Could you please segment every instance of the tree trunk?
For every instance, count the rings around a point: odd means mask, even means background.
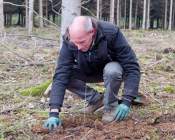
[[[40,18],[39,16],[40,20],[40,26],[42,29],[43,25],[43,0],[39,0],[39,14]]]
[[[131,31],[132,27],[132,0],[130,0],[130,9],[129,22],[129,28]]]
[[[62,0],[62,13],[61,26],[60,47],[62,46],[62,35],[65,33],[66,29],[71,23],[74,18],[75,17],[80,15],[81,13],[81,0]]]
[[[168,4],[168,0],[165,0],[165,11],[164,24],[164,29],[167,29],[167,10],[168,12],[167,8]]]
[[[62,46],[62,37],[64,34],[67,28],[71,23],[75,17],[80,15],[81,13],[81,0],[62,0],[62,14],[61,19],[62,17],[61,22],[61,28],[60,43],[60,49]],[[50,91],[52,86],[51,87],[51,83],[46,90],[45,95],[48,95]]]
[[[120,27],[120,0],[117,0],[117,26]]]
[[[136,0],[136,5],[135,14],[135,18],[134,21],[135,19],[134,23],[136,29],[137,27],[137,23],[138,11],[138,2],[139,4],[138,0]]]
[[[172,18],[173,6],[173,0],[171,0],[170,5],[170,10],[169,23],[169,28],[168,28],[171,32],[172,28]]]
[[[33,27],[33,12],[34,0],[29,0],[29,21],[28,34],[31,35]]]
[[[148,0],[148,7],[147,16],[147,20],[146,29],[149,29],[150,27],[150,0]]]
[[[97,0],[97,14],[96,12],[97,19],[101,19],[102,15],[102,0]]]
[[[3,32],[4,30],[4,19],[3,6],[3,0],[0,0],[0,32]]]
[[[45,10],[46,14],[46,19],[49,19],[48,10],[48,0],[46,0],[46,10],[45,8],[46,12]],[[46,22],[47,24],[49,23],[47,22]]]
[[[145,29],[146,25],[146,8],[147,0],[144,0],[143,11],[143,18],[142,29]]]
[[[114,14],[115,4],[115,0],[110,0],[110,22],[113,23],[114,23]]]
[[[126,14],[127,10],[126,5],[127,7],[126,3],[127,5],[126,1],[127,0],[125,0],[125,4],[124,7],[125,5],[124,10],[124,29],[126,29]]]
[[[26,5],[25,10],[26,10],[25,13],[25,25],[28,30],[29,20],[29,7],[28,9],[29,5],[28,6],[29,2],[28,0],[25,0],[25,7]]]

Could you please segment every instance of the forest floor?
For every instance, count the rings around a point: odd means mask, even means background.
[[[33,37],[31,38],[23,36],[15,36],[11,34],[25,35],[26,33],[25,29],[21,28],[7,28],[7,34],[0,35],[0,140],[8,139],[9,140],[63,140],[109,140],[111,139],[120,140],[118,139],[127,140],[131,139],[136,140],[174,140],[175,138],[175,32],[161,31],[123,31],[132,47],[135,50],[140,63],[142,76],[140,86],[140,93],[144,94],[147,99],[146,105],[140,106],[132,106],[132,110],[129,116],[125,121],[119,122],[115,122],[108,124],[103,124],[101,121],[101,112],[91,115],[82,114],[80,110],[85,106],[85,102],[72,94],[66,94],[64,105],[61,115],[63,122],[63,127],[51,133],[42,128],[43,121],[47,119],[48,115],[48,98],[42,95],[34,97],[32,96],[23,96],[18,93],[18,90],[37,85],[46,81],[52,78],[54,71],[54,66],[57,55],[59,43],[58,42],[59,35],[53,28],[39,29],[35,29],[34,34],[46,38],[50,38],[51,40]],[[99,87],[95,86],[95,88],[100,89]]]

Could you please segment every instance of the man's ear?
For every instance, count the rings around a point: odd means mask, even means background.
[[[95,34],[96,33],[96,29],[94,28],[88,32],[91,33]]]

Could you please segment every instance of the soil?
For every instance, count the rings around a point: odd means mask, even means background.
[[[154,134],[155,133],[156,133],[161,136],[162,140],[168,135],[174,137],[175,137],[175,113],[174,115],[170,114],[167,114],[157,117],[155,123],[151,124],[146,121],[137,122],[131,118],[128,118],[127,120],[120,122],[113,122],[109,124],[103,124],[100,119],[93,116],[86,116],[82,115],[76,116],[68,116],[62,121],[65,122],[62,127],[60,127],[52,132],[47,131],[45,130],[40,126],[34,126],[33,128],[33,132],[35,133],[50,133],[42,139],[45,140],[70,140],[74,139],[77,140],[81,139],[92,140],[121,140],[119,139],[126,140],[137,140],[135,139],[141,140],[139,139],[148,140],[154,138]],[[153,136],[151,137],[152,134]]]

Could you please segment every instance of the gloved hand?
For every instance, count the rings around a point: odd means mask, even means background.
[[[121,103],[121,104],[117,106],[115,114],[116,114],[116,121],[120,121],[126,118],[128,115],[130,111],[130,107],[129,107],[126,105]]]
[[[48,130],[52,130],[58,127],[59,126],[61,126],[62,122],[61,124],[61,119],[60,119],[57,117],[50,117],[49,119],[48,117],[48,121],[47,119],[45,123],[44,122],[44,127],[50,129]]]

